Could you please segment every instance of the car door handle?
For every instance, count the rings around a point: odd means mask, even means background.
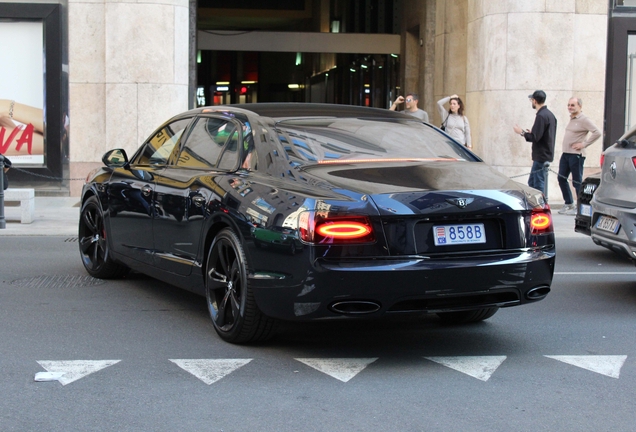
[[[203,196],[199,195],[196,195],[192,197],[192,200],[197,207],[202,207],[205,203],[205,199]]]
[[[141,191],[144,196],[149,196],[152,192],[152,187],[148,185],[146,185],[141,188]]]

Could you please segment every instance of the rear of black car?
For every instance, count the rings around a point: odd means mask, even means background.
[[[323,189],[324,198],[306,199],[296,221],[307,259],[293,259],[293,276],[286,275],[282,269],[275,277],[253,280],[258,307],[267,315],[287,319],[324,319],[342,317],[369,317],[402,313],[437,313],[441,315],[480,310],[492,314],[497,308],[519,305],[543,299],[549,292],[554,269],[555,244],[550,210],[541,193],[511,180],[494,170],[441,132],[427,126],[406,121],[383,124],[357,119],[316,121],[300,120],[278,123],[278,137],[303,178]]]

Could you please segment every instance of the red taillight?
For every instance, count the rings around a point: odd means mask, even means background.
[[[371,227],[363,223],[357,222],[333,221],[326,221],[316,228],[316,233],[324,237],[332,237],[335,239],[356,239],[364,237],[372,233]]]
[[[600,167],[602,167],[604,162],[605,157],[606,156],[602,153],[600,157]]]
[[[375,241],[373,229],[369,220],[365,217],[324,217],[315,215],[313,212],[305,212],[300,215],[299,222],[299,230],[301,239],[307,242],[325,244],[339,244],[366,243]]]
[[[636,156],[632,157],[632,160],[634,168],[636,168]]]
[[[553,226],[551,214],[549,208],[545,209],[535,209],[532,213],[530,219],[531,234],[534,235],[549,233],[553,232]]]

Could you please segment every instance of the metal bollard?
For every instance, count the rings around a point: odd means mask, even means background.
[[[544,188],[544,192],[546,203],[548,200],[548,180],[549,174],[550,168],[549,170],[550,164],[549,162],[545,162],[544,165],[545,179]]]
[[[5,160],[4,156],[0,154],[0,229],[6,229],[6,221],[4,211],[4,160]]]

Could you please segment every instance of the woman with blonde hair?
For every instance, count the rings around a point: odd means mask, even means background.
[[[449,135],[468,148],[472,148],[472,145],[470,131],[470,126],[467,118],[464,114],[464,105],[461,99],[455,93],[454,95],[440,99],[437,103],[438,110],[442,119],[442,129]],[[449,102],[449,107],[448,112],[444,105]]]

